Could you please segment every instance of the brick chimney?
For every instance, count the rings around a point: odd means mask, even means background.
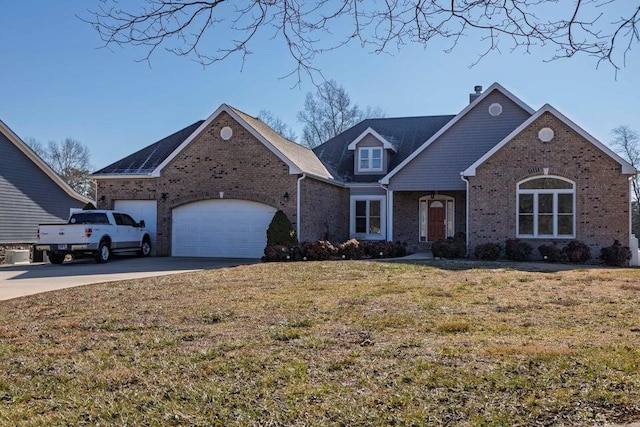
[[[469,102],[471,103],[482,94],[482,91],[483,89],[481,85],[478,85],[474,86],[474,92],[476,93],[471,93],[469,96]]]

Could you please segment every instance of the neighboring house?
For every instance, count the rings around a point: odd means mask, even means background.
[[[4,123],[0,120],[0,263],[4,262],[6,249],[31,249],[31,245],[36,242],[37,227],[38,223],[66,222],[72,208],[82,208],[90,200],[75,192],[29,147]]]
[[[265,231],[276,209],[282,209],[294,224],[300,240],[330,239],[339,243],[353,236],[359,239],[403,241],[413,250],[426,250],[432,242],[464,231],[471,251],[476,245],[518,237],[527,240],[535,247],[543,243],[579,239],[591,246],[594,254],[617,239],[627,244],[630,236],[629,180],[636,172],[634,168],[548,104],[535,111],[497,83],[483,92],[478,86],[469,103],[458,115],[372,119],[367,119],[312,150],[284,139],[260,120],[224,104],[209,117],[96,172],[100,207],[126,208],[156,226],[157,255],[194,256],[259,257],[266,242]]]

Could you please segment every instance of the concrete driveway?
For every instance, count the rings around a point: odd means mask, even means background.
[[[98,264],[92,259],[84,259],[67,262],[61,265],[45,264],[34,264],[15,266],[4,266],[0,268],[0,301],[33,294],[96,283],[166,275],[194,271],[257,263],[260,260],[248,259],[185,258],[163,257],[151,257],[147,258],[129,257],[116,257],[107,264]]]

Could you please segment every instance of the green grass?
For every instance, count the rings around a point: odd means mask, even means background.
[[[628,269],[590,269],[542,272],[479,268],[477,264],[411,264],[345,261],[318,263],[264,264],[76,288],[0,302],[0,426],[91,425],[471,425],[494,426],[531,425],[593,425],[640,420],[640,271]]]

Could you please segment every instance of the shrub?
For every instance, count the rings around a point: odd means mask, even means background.
[[[528,260],[533,250],[532,246],[526,242],[519,239],[507,239],[505,245],[505,255],[507,259],[517,261],[524,261]]]
[[[433,243],[431,248],[434,257],[447,258],[449,259],[454,258],[460,258],[466,256],[466,246],[465,242],[458,239],[452,238],[445,239],[441,239]]]
[[[538,247],[539,252],[545,262],[561,262],[565,260],[565,255],[563,251],[554,244],[544,244]]]
[[[485,260],[496,260],[499,258],[502,251],[502,245],[498,243],[491,243],[491,242],[476,246],[474,250],[474,257],[478,259]]]
[[[297,241],[294,230],[291,223],[286,215],[282,210],[278,210],[271,221],[267,230],[267,245],[296,245]]]
[[[391,258],[404,256],[406,253],[406,248],[401,244],[399,242],[395,243],[384,241],[368,241],[364,242],[360,242],[364,250],[364,256],[372,258]]]
[[[365,251],[363,245],[356,239],[354,238],[347,241],[340,245],[337,251],[338,255],[346,259],[350,259],[354,260],[361,259],[364,255]]]
[[[466,257],[466,236],[464,232],[458,232],[454,234],[453,238],[441,239],[432,244],[432,252],[434,257],[447,258],[461,258]]]
[[[327,260],[329,259],[337,253],[337,248],[328,241],[324,240],[320,240],[312,242],[305,242],[300,245],[301,254],[303,259],[316,261]]]
[[[94,204],[91,202],[86,203],[82,209],[83,210],[96,210],[96,208]]]
[[[620,245],[622,244],[618,240],[614,240],[614,242],[611,246],[607,247],[601,249],[600,258],[606,265],[611,266],[626,266],[631,258],[631,253],[629,247]]]
[[[286,261],[290,259],[290,250],[289,246],[285,245],[267,245],[264,250],[264,254],[263,261],[268,262],[279,262]]]
[[[572,241],[563,247],[562,251],[566,258],[568,262],[575,263],[583,263],[587,261],[591,258],[591,251],[589,246],[584,243],[580,241]]]

